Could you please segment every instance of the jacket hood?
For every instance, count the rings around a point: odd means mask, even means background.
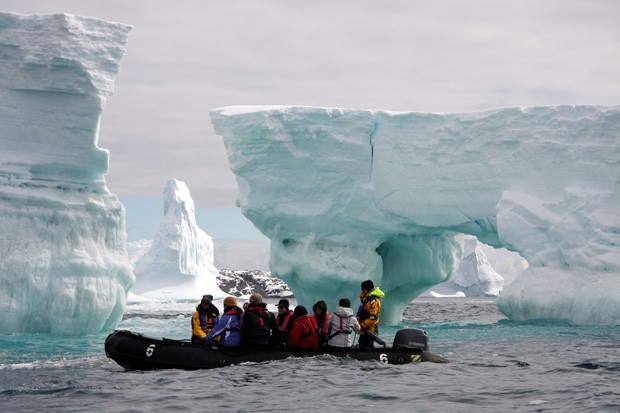
[[[261,301],[257,301],[252,304],[250,304],[249,308],[258,307],[266,308],[267,306],[267,304]]]
[[[380,290],[379,287],[375,287],[369,294],[368,292],[368,297],[374,296],[380,298],[384,297],[385,293]]]
[[[197,311],[201,313],[208,313],[212,310],[211,306],[210,306],[205,309],[203,309],[201,304],[198,304],[196,308],[196,312]]]
[[[224,312],[224,314],[232,315],[233,314],[239,315],[243,314],[243,310],[239,307],[237,306],[233,306],[235,307],[229,307],[227,311]]]
[[[323,312],[323,314],[324,316],[327,312],[327,305],[325,301],[321,300],[317,302],[312,306],[313,311],[317,308],[321,308]]]
[[[316,322],[315,322],[313,317],[308,314],[306,314],[296,318],[294,323],[300,323],[313,328],[311,329],[316,329],[317,327]]]
[[[341,317],[348,317],[353,315],[353,311],[352,309],[348,307],[344,307],[338,306],[334,312],[334,314],[335,314]]]

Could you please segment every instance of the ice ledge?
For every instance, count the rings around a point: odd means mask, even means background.
[[[108,167],[108,152],[97,147],[100,118],[106,98],[112,94],[115,79],[119,71],[130,26],[92,18],[61,14],[29,16],[9,13],[0,13],[0,53],[3,69],[0,73],[0,118],[3,134],[0,144],[0,185],[6,186],[66,188],[98,192],[105,192],[104,176]]]
[[[93,93],[104,97],[113,94],[114,82],[120,68],[120,61],[124,53],[126,40],[132,26],[93,18],[64,14],[28,15],[0,12],[0,53],[3,63],[2,86],[16,90],[30,90],[86,94]]]

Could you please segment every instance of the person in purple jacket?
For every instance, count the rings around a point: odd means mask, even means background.
[[[231,347],[237,347],[241,345],[241,328],[243,316],[243,310],[237,306],[237,302],[235,297],[229,296],[224,299],[224,312],[214,327],[212,331],[210,331],[205,339],[206,342],[210,342],[216,340],[220,346]]]

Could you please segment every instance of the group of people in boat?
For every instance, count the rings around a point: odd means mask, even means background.
[[[326,347],[335,348],[350,348],[353,344],[352,332],[359,335],[359,348],[371,349],[375,346],[372,337],[378,334],[378,326],[381,307],[381,298],[385,295],[370,279],[361,283],[360,304],[358,311],[354,314],[348,298],[341,298],[335,310],[330,314],[325,301],[321,300],[313,304],[311,316],[303,305],[298,305],[291,311],[288,299],[281,299],[277,305],[278,311],[277,316],[268,310],[261,293],[253,293],[241,309],[237,304],[237,298],[230,296],[226,297],[223,302],[224,309],[222,315],[213,302],[213,296],[205,294],[192,317],[192,343],[211,343],[226,347],[240,347],[246,349],[294,348],[314,350]]]

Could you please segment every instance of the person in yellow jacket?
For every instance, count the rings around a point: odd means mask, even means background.
[[[366,333],[367,331],[374,334],[378,334],[378,326],[381,308],[381,304],[380,299],[385,295],[378,287],[374,287],[374,283],[370,280],[367,280],[361,283],[361,291],[360,298],[361,304],[357,313],[357,317],[361,328],[360,330],[359,347],[363,349],[370,349],[374,348],[374,340]]]
[[[203,295],[201,302],[196,308],[196,312],[192,315],[192,335],[191,339],[192,343],[203,343],[208,333],[213,329],[214,325],[218,322],[220,313],[218,309],[212,304],[213,296],[211,295]]]

